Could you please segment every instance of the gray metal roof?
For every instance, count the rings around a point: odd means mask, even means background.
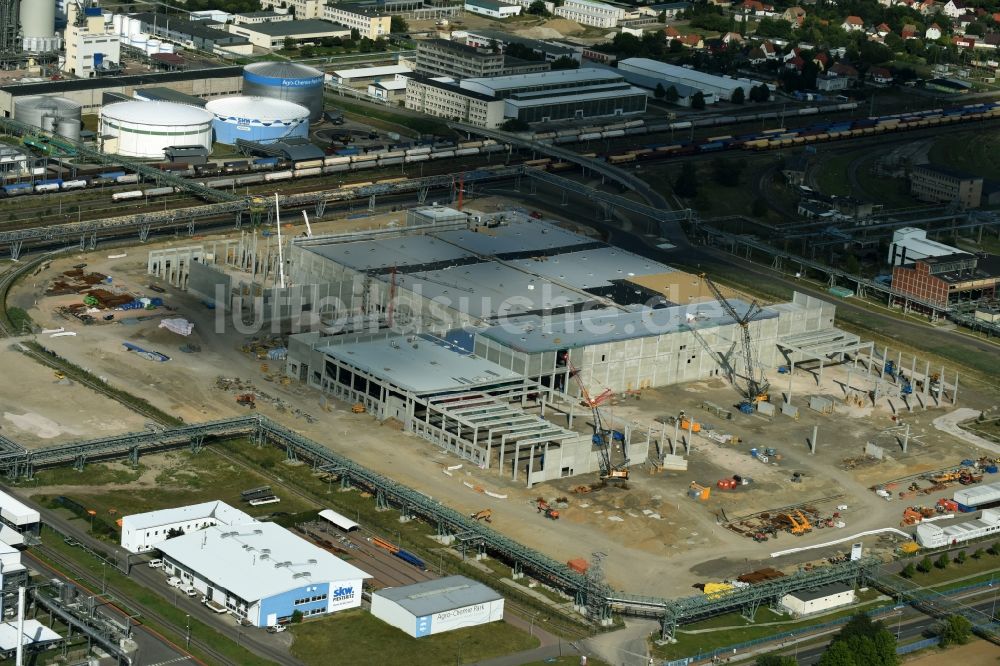
[[[327,345],[319,348],[320,352],[405,390],[420,395],[463,389],[468,389],[521,379],[520,375],[485,359],[460,352],[421,336],[404,336],[400,335]]]
[[[249,64],[243,69],[247,72],[261,76],[285,79],[311,79],[323,76],[321,71],[305,65],[289,62],[275,62],[269,61]]]
[[[465,250],[431,236],[415,235],[373,240],[323,245],[308,245],[303,247],[313,252],[357,271],[380,269],[384,270],[395,266],[399,267],[414,266],[466,259],[474,255]]]
[[[624,280],[635,276],[674,272],[675,269],[624,250],[612,247],[602,247],[592,249],[563,253],[547,257],[515,260],[511,263],[525,270],[583,289],[588,289],[609,285],[612,280]]]
[[[820,599],[852,590],[853,587],[838,582],[807,590],[801,590],[789,593],[789,595],[801,601],[810,601]]]
[[[415,616],[420,617],[457,609],[472,605],[486,603],[502,599],[501,595],[487,586],[465,577],[456,575],[396,588],[388,588],[373,592],[373,596],[379,596],[397,603]]]
[[[246,24],[239,26],[239,28],[273,37],[320,34],[346,30],[345,26],[318,19],[303,19],[305,20],[279,21],[270,23]],[[275,75],[258,72],[256,73],[271,76]],[[303,67],[298,65],[294,66]]]
[[[440,232],[432,235],[476,254],[487,255],[501,255],[507,253],[538,251],[592,244],[595,240],[559,227],[551,222],[531,220],[533,221],[517,221],[494,227],[481,227],[477,230],[460,230]]]
[[[705,303],[682,305],[658,309],[643,308],[625,312],[605,309],[580,312],[568,317],[542,318],[536,315],[513,319],[487,329],[478,334],[511,348],[527,353],[536,353],[681,332],[718,326],[736,325],[733,320],[716,300]],[[737,299],[729,299],[735,310],[742,315],[750,305]],[[765,308],[756,319],[768,319],[778,317],[777,312]]]
[[[516,316],[549,309],[560,310],[568,308],[579,309],[585,305],[597,302],[597,298],[588,294],[566,288],[499,262],[485,262],[430,271],[420,271],[396,276],[398,287],[413,291],[419,288],[421,295],[442,305],[460,310],[477,319],[490,319],[500,316]],[[390,275],[384,275],[381,279],[388,281]]]

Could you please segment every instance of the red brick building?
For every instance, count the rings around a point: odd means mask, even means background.
[[[947,255],[917,259],[913,265],[893,267],[892,287],[897,298],[907,296],[927,302],[939,308],[945,309],[957,302],[997,296],[997,285],[1000,280],[1000,256],[979,256],[967,253],[955,253]]]

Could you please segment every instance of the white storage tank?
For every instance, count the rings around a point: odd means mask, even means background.
[[[146,47],[146,53],[150,55],[158,53],[161,45],[161,41],[157,39],[150,38],[147,42]]]
[[[161,42],[159,49],[159,53],[174,53],[174,48],[175,50],[174,44],[167,42]]]
[[[130,46],[136,49],[140,50],[145,51],[148,40],[147,36],[143,34],[131,35],[129,42]]]
[[[30,53],[39,53],[55,51],[59,49],[61,41],[56,32],[55,23],[56,10],[55,3],[44,0],[22,0],[20,8],[20,20],[23,49]]]
[[[257,97],[237,96],[209,101],[204,108],[214,116],[213,123],[216,142],[232,146],[239,139],[268,143],[290,137],[308,137],[310,111],[302,105],[282,100]]]
[[[212,113],[195,106],[163,101],[128,101],[111,104],[101,108],[99,134],[110,138],[105,139],[103,147],[106,152],[135,157],[164,158],[164,148],[172,146],[202,146],[210,151],[212,147]]]
[[[310,121],[319,121],[323,116],[324,77],[323,73],[311,67],[294,63],[282,62],[261,62],[248,65],[244,68],[244,77],[243,94],[247,96],[262,97],[289,101],[306,107],[310,112]]]

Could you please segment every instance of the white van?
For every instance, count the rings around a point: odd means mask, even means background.
[[[180,587],[182,583],[181,578],[173,576],[169,578],[168,577],[167,582],[168,586],[173,587]]]
[[[148,562],[148,567],[155,569],[163,568],[164,564],[163,559],[153,559]]]

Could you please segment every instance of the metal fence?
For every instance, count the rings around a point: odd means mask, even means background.
[[[940,642],[940,637],[932,637],[902,646],[897,646],[896,653],[899,655],[907,654],[919,650],[930,647],[937,646]]]
[[[779,642],[809,633],[809,634],[845,624],[852,618],[848,616],[820,624],[804,626],[803,628],[731,645],[708,652],[700,653],[694,657],[663,662],[663,666],[684,666],[693,662],[735,652],[765,644]],[[950,596],[971,590],[987,587],[991,587],[998,582],[992,579],[948,590],[944,593]],[[896,604],[872,610],[867,612],[870,618],[876,619],[891,612],[902,609],[902,605]],[[897,649],[897,654],[906,654],[898,650],[912,651],[922,648],[910,648],[910,644]],[[938,641],[939,637],[929,640]]]

